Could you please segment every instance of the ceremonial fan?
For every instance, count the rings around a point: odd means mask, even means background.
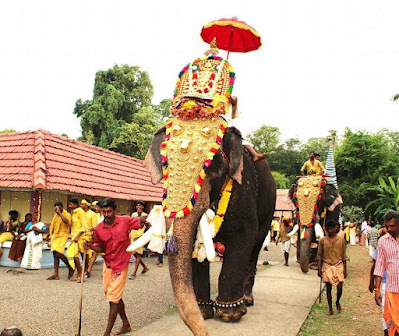
[[[217,48],[222,49],[227,51],[227,55],[226,59],[228,59],[230,52],[239,52],[244,53],[256,50],[262,45],[261,38],[255,29],[243,21],[238,21],[237,17],[230,18],[232,19],[223,18],[219,20],[213,21],[202,27],[201,36],[205,42],[210,44],[216,40]]]

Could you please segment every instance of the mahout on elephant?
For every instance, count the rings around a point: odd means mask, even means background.
[[[289,191],[289,197],[296,207],[297,214],[296,221],[299,226],[299,231],[298,248],[300,265],[302,272],[307,273],[309,269],[313,249],[311,247],[316,241],[315,225],[318,223],[323,227],[323,223],[331,220],[338,222],[340,217],[342,200],[339,192],[333,184],[328,183],[328,178],[318,175],[310,175],[312,176],[300,177],[297,181],[297,183],[292,185]]]
[[[170,237],[168,248],[173,253],[169,253],[169,266],[173,290],[181,317],[195,335],[208,335],[203,318],[213,318],[214,313],[224,321],[237,321],[247,312],[246,306],[254,303],[252,291],[255,279],[257,259],[266,234],[269,230],[275,206],[276,188],[267,160],[256,162],[243,146],[241,133],[234,127],[228,127],[223,115],[229,110],[231,103],[231,95],[235,74],[230,64],[220,57],[211,54],[197,59],[184,68],[180,73],[171,110],[174,115],[165,126],[156,132],[146,157],[145,164],[149,171],[154,184],[164,180],[164,194],[163,209]],[[223,244],[225,248],[222,267],[218,283],[218,297],[211,301],[209,274],[209,260],[200,262],[192,256],[195,238],[204,214],[210,207],[216,209],[215,225],[217,233],[214,240]]]

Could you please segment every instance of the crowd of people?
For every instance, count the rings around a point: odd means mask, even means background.
[[[68,269],[68,280],[80,282],[83,267],[86,279],[91,276],[93,266],[99,254],[92,250],[87,251],[86,265],[82,265],[79,257],[83,257],[85,240],[91,241],[96,227],[104,218],[98,201],[91,202],[87,199],[82,199],[80,203],[77,198],[71,198],[68,203],[69,213],[60,202],[55,202],[54,207],[54,214],[49,227],[38,219],[39,214],[35,212],[26,214],[23,221],[19,221],[20,213],[16,210],[9,211],[9,220],[0,222],[0,258],[3,254],[2,245],[8,241],[12,243],[8,255],[8,259],[20,263],[20,267],[30,270],[37,270],[41,268],[41,264],[44,244],[49,244],[54,260],[54,273],[46,280],[59,280],[59,263],[62,261]],[[129,279],[135,278],[139,265],[143,266],[142,274],[146,273],[149,269],[142,260],[143,248],[133,254],[130,262],[135,263],[135,269]],[[140,201],[136,202],[136,211],[130,216],[135,217],[148,216],[143,210],[145,206],[145,202]],[[140,237],[149,226],[148,223],[146,227],[131,231],[130,236],[132,242]],[[158,267],[163,267],[163,254],[159,254],[157,263]]]

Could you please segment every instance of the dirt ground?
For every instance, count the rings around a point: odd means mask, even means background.
[[[52,269],[46,269],[19,273],[19,269],[0,267],[0,277],[2,285],[0,289],[0,330],[7,326],[16,325],[23,331],[24,336],[31,336],[38,335],[42,336],[75,335],[78,315],[78,303],[80,291],[80,284],[68,281],[66,267],[61,268],[61,280],[55,281],[45,281],[47,277],[52,274]],[[144,275],[140,275],[141,269],[140,266],[136,280],[128,280],[125,288],[124,299],[129,320],[135,330],[150,322],[176,310],[170,282],[167,257],[165,259],[164,267],[160,268],[155,265],[157,259],[153,257],[145,259],[145,263],[149,265],[150,271]],[[108,314],[108,305],[103,294],[101,274],[102,265],[98,263],[93,270],[93,276],[84,283],[83,316],[82,334],[96,336],[101,335],[105,328]],[[280,247],[272,244],[269,252],[261,252],[260,259],[281,262],[283,258]],[[211,286],[212,293],[216,293],[217,281],[221,266],[221,262],[217,261],[211,267]],[[120,326],[120,320],[117,320],[114,331]],[[130,264],[130,273],[134,265]]]
[[[321,305],[317,301],[312,308],[311,312],[303,326],[299,335],[303,336],[320,335],[343,335],[347,336],[368,335],[382,335],[381,312],[380,308],[375,304],[374,295],[368,291],[369,277],[371,265],[371,258],[368,254],[368,250],[363,246],[348,246],[347,254],[350,259],[348,263],[348,276],[344,284],[341,302],[343,310],[341,314],[336,313],[332,316],[327,316],[328,307],[325,292],[323,293]],[[333,287],[333,307],[335,308],[336,289]]]

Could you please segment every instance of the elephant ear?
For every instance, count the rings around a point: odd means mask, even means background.
[[[341,196],[335,186],[331,184],[327,184],[326,187],[326,191],[325,202],[328,209],[328,211],[333,212],[337,206],[343,204],[343,201]]]
[[[288,192],[289,199],[291,200],[292,204],[294,204],[295,205],[293,201],[295,191],[296,185],[297,184],[292,184]]]
[[[229,165],[228,172],[229,176],[233,178],[237,183],[242,184],[243,160],[243,156],[242,137],[240,131],[234,127],[228,127],[223,139],[223,149],[229,158]]]
[[[166,127],[161,127],[163,128],[158,129],[154,136],[145,158],[144,165],[150,173],[152,183],[155,184],[159,183],[163,179],[162,165],[162,161],[160,152],[160,148],[163,141],[165,137]]]

